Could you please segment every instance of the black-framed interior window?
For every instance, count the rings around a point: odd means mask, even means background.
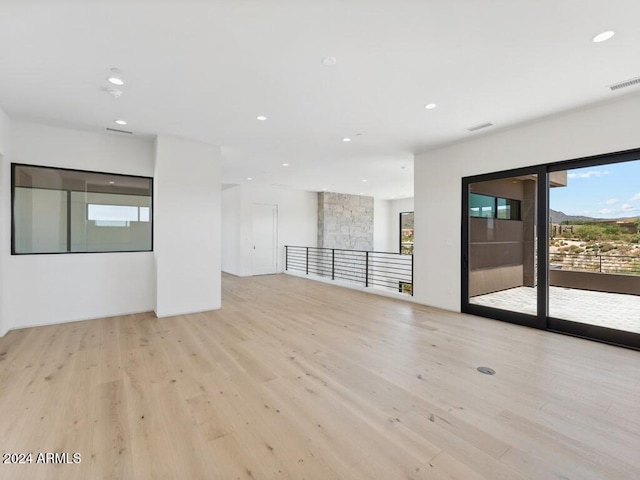
[[[414,247],[414,212],[400,212],[400,242],[399,249],[401,254],[408,255],[412,255]]]
[[[12,164],[12,254],[79,253],[153,251],[153,178],[19,164]]]

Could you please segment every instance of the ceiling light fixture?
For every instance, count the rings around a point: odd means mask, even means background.
[[[120,86],[124,85],[125,82],[120,78],[118,77],[112,76],[107,78],[108,82],[114,85]]]
[[[344,142],[351,142],[351,138],[346,137],[341,140]]]
[[[125,120],[119,119],[117,120],[116,120],[113,122],[119,125],[123,125],[121,126],[127,125],[127,122]]]
[[[595,43],[600,43],[606,41],[610,39],[615,35],[615,31],[605,31],[601,33],[600,33],[594,37],[593,37],[592,41]]]
[[[326,66],[333,66],[337,63],[337,59],[336,58],[331,56],[327,56],[327,57],[322,58],[322,64]]]
[[[262,115],[260,115],[256,117],[257,120],[262,121],[266,121],[267,119],[267,117]]]
[[[367,182],[367,179],[363,179],[362,182],[365,183]]]
[[[290,165],[287,163],[282,163],[283,168],[284,167],[288,167]]]
[[[115,183],[115,181],[109,181],[110,186],[111,185],[114,185]]]
[[[247,177],[248,182],[249,181],[253,180],[253,178],[251,177]]]
[[[432,110],[430,109],[435,109],[437,106],[438,105],[434,103],[430,103],[425,105],[425,109]]]

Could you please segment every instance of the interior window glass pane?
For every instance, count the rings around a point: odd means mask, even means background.
[[[29,188],[16,188],[14,192],[14,237],[16,253],[29,253],[33,252],[52,253],[65,252],[67,248],[67,195],[64,191]]]
[[[99,193],[71,192],[71,214],[72,218],[71,229],[72,233],[71,252],[133,251],[150,250],[151,246],[151,223],[147,221],[139,221],[139,207],[150,209],[151,198],[143,196]]]

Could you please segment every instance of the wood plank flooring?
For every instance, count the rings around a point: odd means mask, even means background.
[[[12,331],[0,340],[0,451],[16,453],[45,452],[81,454],[80,464],[0,464],[0,479],[459,479],[463,480],[534,479],[640,479],[640,352],[402,302],[286,275],[242,278],[223,276],[223,308],[219,311],[160,319],[144,314]],[[496,369],[496,376],[481,375],[475,368],[482,365]]]

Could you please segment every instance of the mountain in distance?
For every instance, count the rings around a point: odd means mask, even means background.
[[[563,212],[549,209],[549,217],[552,223],[556,224],[560,224],[567,221],[570,225],[573,222],[592,222],[615,221],[633,222],[636,217],[607,218],[598,218],[583,216],[568,215]]]
[[[603,219],[598,219],[590,217],[584,216],[580,216],[568,215],[560,211],[556,211],[552,209],[549,209],[549,216],[551,223],[560,224],[564,222],[568,222],[581,221],[581,222],[588,221],[599,221]]]

